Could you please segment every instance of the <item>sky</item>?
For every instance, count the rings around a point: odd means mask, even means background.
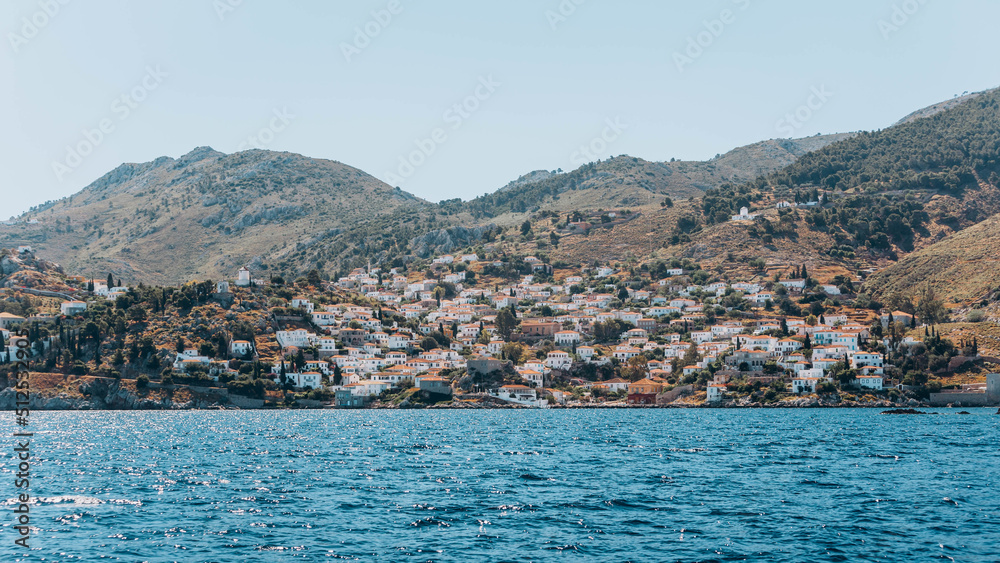
[[[340,161],[431,201],[472,197],[495,190],[531,170],[570,170],[589,160],[627,154],[650,160],[702,160],[763,139],[885,128],[913,110],[962,94],[1000,86],[999,2],[987,0],[841,0],[833,3],[784,0],[506,0],[498,2],[383,0],[366,1],[164,0],[149,1],[7,0],[0,5],[0,124],[0,218],[17,215],[40,203],[71,195],[124,162],[146,162],[161,156],[177,157],[206,144],[226,154],[257,147]]]

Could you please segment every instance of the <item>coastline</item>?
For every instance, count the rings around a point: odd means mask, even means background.
[[[230,394],[225,388],[203,387],[182,384],[166,386],[151,382],[146,389],[137,389],[134,381],[88,376],[55,388],[36,389],[31,392],[28,408],[35,411],[184,410],[322,410],[477,410],[538,409],[530,406],[492,401],[479,402],[459,399],[431,404],[406,402],[402,405],[378,400],[364,407],[351,408],[337,407],[331,402],[293,398],[290,394],[283,401],[272,397],[265,400]],[[551,404],[545,410],[612,409],[803,409],[874,408],[881,409],[912,408],[969,408],[974,406],[958,403],[943,405],[912,399],[893,401],[883,398],[872,400],[857,400],[827,395],[792,396],[770,402],[751,401],[747,396],[714,403],[692,401],[688,396],[667,404],[628,404],[624,402]],[[9,387],[0,391],[0,411],[16,410],[16,392]]]
[[[859,408],[883,409],[900,408],[949,408],[941,406],[933,406],[924,402],[899,402],[883,401],[869,402],[845,400],[839,401],[826,401],[803,399],[765,403],[752,402],[740,404],[736,401],[729,401],[718,404],[676,403],[661,405],[633,405],[621,403],[606,403],[559,405],[550,405],[548,409],[540,409],[514,404],[441,403],[432,405],[400,407],[396,405],[378,403],[362,408],[338,408],[330,404],[313,401],[302,401],[290,404],[268,403],[257,404],[248,402],[234,403],[232,397],[222,401],[214,401],[198,398],[181,401],[166,399],[156,400],[139,396],[122,387],[110,387],[108,395],[102,398],[88,398],[71,397],[64,393],[53,396],[31,395],[29,409],[37,411],[119,411],[123,410],[146,411],[156,410],[167,411],[192,410],[508,410],[512,409],[521,410],[664,409],[832,409]],[[0,393],[0,411],[15,411],[13,393],[5,390]],[[953,408],[971,408],[958,405]]]

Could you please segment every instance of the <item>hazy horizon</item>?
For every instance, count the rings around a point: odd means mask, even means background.
[[[178,157],[201,145],[230,154],[249,147],[285,151],[346,163],[427,200],[468,199],[497,189],[531,170],[571,170],[583,162],[626,154],[650,160],[702,160],[761,140],[884,128],[913,111],[958,95],[1000,86],[1000,70],[983,68],[974,53],[996,52],[1000,42],[990,28],[1000,8],[983,0],[946,4],[917,0],[827,5],[724,0],[670,7],[646,0],[617,4],[588,0],[517,1],[476,7],[448,0],[429,6],[398,0],[363,2],[348,6],[309,2],[281,6],[235,0],[180,1],[165,5],[117,1],[95,6],[63,0],[20,0],[0,6],[6,45],[0,49],[0,109],[13,130],[0,141],[0,184],[7,195],[4,219],[41,203],[71,195],[124,162],[148,162],[160,156]]]

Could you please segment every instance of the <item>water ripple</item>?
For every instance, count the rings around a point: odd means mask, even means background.
[[[447,561],[552,560],[563,557],[600,561],[806,561],[911,560],[1000,561],[1000,418],[983,408],[968,416],[883,417],[869,410],[647,410],[573,411],[307,411],[93,412],[40,413],[33,418],[32,559],[63,561],[246,561],[380,560]],[[0,479],[10,484],[17,466],[9,456],[0,458]],[[13,519],[3,518],[1,533],[13,538]],[[13,433],[10,417],[0,418],[0,432]],[[1,504],[10,511],[20,503],[9,495]]]

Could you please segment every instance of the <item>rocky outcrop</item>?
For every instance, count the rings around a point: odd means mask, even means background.
[[[5,276],[9,275],[21,270],[23,266],[20,261],[15,259],[10,256],[4,256],[0,261],[0,272]]]
[[[422,258],[427,258],[436,254],[449,253],[458,248],[473,245],[484,239],[488,233],[496,230],[496,225],[489,224],[484,226],[468,227],[458,226],[429,232],[410,240],[410,247],[413,254]]]
[[[35,392],[30,395],[29,408],[33,410],[171,410],[221,408],[230,402],[226,396],[199,395],[199,398],[183,402],[176,402],[169,397],[158,399],[137,394],[116,380],[103,378],[96,378],[81,383],[78,388],[82,396],[70,396],[64,392],[50,397]],[[0,391],[0,410],[15,410],[16,394],[14,389],[9,387]],[[238,405],[246,409],[250,405]],[[259,408],[263,402],[261,404],[249,408]]]

